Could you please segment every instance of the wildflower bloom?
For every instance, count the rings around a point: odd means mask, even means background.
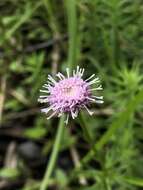
[[[49,119],[55,115],[57,115],[60,117],[64,112],[67,116],[65,123],[67,124],[69,119],[70,114],[73,119],[77,117],[78,113],[82,108],[86,109],[89,114],[92,115],[93,113],[88,108],[88,107],[92,102],[99,103],[103,103],[103,96],[96,96],[92,93],[95,91],[102,90],[102,86],[98,84],[98,87],[92,89],[92,85],[100,82],[99,78],[95,78],[95,74],[91,75],[90,77],[85,80],[81,79],[84,73],[84,69],[80,68],[77,66],[76,70],[73,70],[73,74],[74,75],[70,76],[68,67],[66,70],[67,74],[67,78],[61,73],[60,72],[56,74],[59,80],[57,81],[50,75],[48,75],[48,78],[47,83],[44,84],[43,87],[46,90],[39,90],[43,93],[46,93],[46,95],[41,95],[38,100],[41,103],[46,103],[47,107],[41,110],[43,112],[47,114],[51,111],[50,117],[49,115],[47,119]]]

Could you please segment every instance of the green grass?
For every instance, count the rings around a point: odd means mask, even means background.
[[[35,168],[40,174],[35,178],[34,170],[15,149],[16,163],[13,168],[10,164],[7,166],[5,161],[9,146],[5,146],[4,155],[0,148],[0,170],[1,178],[9,181],[10,185],[14,182],[19,181],[24,175],[25,179],[18,189],[23,190],[44,190],[48,189],[69,190],[139,190],[143,188],[143,158],[142,152],[143,132],[142,128],[143,110],[143,79],[142,75],[143,71],[143,39],[142,35],[143,29],[143,16],[142,12],[143,6],[141,0],[132,1],[128,0],[65,0],[60,2],[57,0],[41,0],[37,1],[33,0],[6,0],[0,2],[0,80],[1,84],[0,89],[0,138],[5,139],[6,133],[3,134],[3,128],[8,127],[8,135],[13,138],[7,143],[15,142],[19,148],[19,141],[16,135],[17,126],[20,132],[18,137],[25,142],[31,141],[40,146],[42,157],[46,158],[46,163]],[[64,72],[67,65],[71,71],[78,65],[85,68],[86,78],[94,73],[101,78],[104,87],[103,94],[105,103],[101,106],[92,105],[92,108],[95,112],[94,116],[90,116],[84,111],[76,121],[70,121],[69,126],[65,127],[63,123],[63,118],[59,119],[55,118],[47,121],[45,115],[40,114],[40,106],[37,102],[39,91],[46,78],[49,73],[55,74],[58,70]],[[19,175],[14,175],[16,171]],[[75,162],[74,155],[77,158]]]

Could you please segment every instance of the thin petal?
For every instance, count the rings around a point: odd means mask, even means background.
[[[90,111],[87,107],[87,106],[84,105],[85,108],[89,114],[90,115],[92,116],[94,112]]]
[[[66,126],[67,125],[69,120],[69,114],[67,114],[65,122]]]
[[[47,116],[47,120],[48,120],[53,117],[53,116],[57,114],[57,111],[53,112],[48,118]]]
[[[84,81],[88,82],[86,81],[88,81],[96,75],[94,74],[92,75]]]

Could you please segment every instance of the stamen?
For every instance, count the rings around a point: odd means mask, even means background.
[[[52,86],[48,84],[45,84],[41,87],[48,89],[49,91],[52,87]]]
[[[40,99],[39,97],[38,102],[43,103],[49,102],[48,99]]]
[[[87,107],[87,106],[84,105],[85,108],[89,114],[89,115],[93,115],[94,112],[90,111]]]
[[[75,116],[76,118],[78,114],[78,110],[76,110],[75,112]]]
[[[91,97],[98,99],[103,99],[103,96],[94,96],[94,95]]]
[[[88,90],[90,91],[99,90],[103,90],[102,85],[99,86],[99,87],[91,89]]]
[[[91,101],[95,102],[95,99],[89,97],[85,98]]]
[[[71,113],[73,120],[76,116],[76,115],[71,109]]]
[[[49,84],[46,84],[46,83],[42,86],[45,87],[49,87]]]
[[[46,113],[46,114],[51,110],[54,108],[51,106],[50,107],[41,109],[41,112]]]
[[[81,76],[83,76],[85,69],[83,67],[81,74]]]
[[[95,89],[97,90],[103,90],[102,85],[100,85],[100,86]]]
[[[76,74],[74,69],[73,72],[73,76],[77,75]]]
[[[49,76],[48,74],[48,78],[52,83],[56,84],[57,83],[50,74]]]
[[[82,70],[82,68],[79,69],[79,74],[81,74]]]
[[[47,98],[48,96],[41,95],[40,98]]]
[[[47,116],[47,120],[48,120],[54,116],[55,114],[56,116],[57,111],[53,112],[48,118]]]
[[[67,75],[68,79],[70,75],[69,71],[69,68],[66,68]]]
[[[69,115],[68,113],[65,121],[66,126],[67,125],[69,120]]]
[[[48,78],[47,83],[52,86],[53,86],[53,82],[51,82]]]
[[[58,117],[61,117],[62,115],[62,113],[60,113],[59,112]]]
[[[49,93],[49,91],[47,90],[40,90],[40,92]]]
[[[79,73],[79,66],[77,66],[76,75],[80,74]]]
[[[79,71],[78,76],[81,77],[82,77],[83,73],[84,73],[84,69],[81,68]]]
[[[47,98],[43,99],[40,99],[39,97],[38,102],[43,103],[47,103],[51,101]]]
[[[87,83],[89,84],[89,85],[100,82],[99,78],[96,78],[91,81]]]
[[[65,78],[65,76],[61,73],[59,72],[56,74],[57,78],[58,76],[60,80],[66,79]]]
[[[105,102],[102,100],[96,100],[95,102],[101,104]]]
[[[88,82],[86,81],[88,81],[96,75],[94,74],[92,75],[84,81]]]
[[[74,100],[70,106],[71,109],[75,103]]]

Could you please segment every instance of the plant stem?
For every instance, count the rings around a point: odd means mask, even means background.
[[[73,68],[76,64],[76,60],[77,56],[76,57],[77,49],[77,18],[76,11],[77,13],[76,8],[76,0],[65,0],[66,7],[67,11],[68,25],[69,44],[68,53],[68,65],[70,72],[70,74]]]
[[[46,169],[46,172],[44,176],[43,180],[41,184],[40,190],[46,190],[49,184],[49,180],[54,168],[56,161],[57,157],[60,147],[61,140],[64,128],[64,124],[65,116],[62,116],[60,120],[59,125],[58,127],[56,136],[54,145],[50,159]]]
[[[81,127],[83,131],[83,133],[85,137],[88,142],[88,143],[92,144],[92,138],[91,134],[86,125],[86,122],[84,116],[82,112],[80,112],[79,115],[79,122]]]
[[[77,48],[76,44],[77,40],[76,38],[77,32],[77,24],[76,7],[76,0],[65,0],[66,2],[67,13],[68,19],[68,26],[69,40],[68,57],[68,65],[70,74],[73,68],[76,63],[76,52]],[[54,145],[51,157],[50,158],[49,164],[48,164],[45,175],[41,184],[40,190],[46,190],[49,184],[49,180],[55,165],[58,153],[61,140],[64,127],[64,121],[65,117],[63,116],[60,121],[58,128],[57,134],[56,136]],[[45,0],[44,2],[46,2]]]

